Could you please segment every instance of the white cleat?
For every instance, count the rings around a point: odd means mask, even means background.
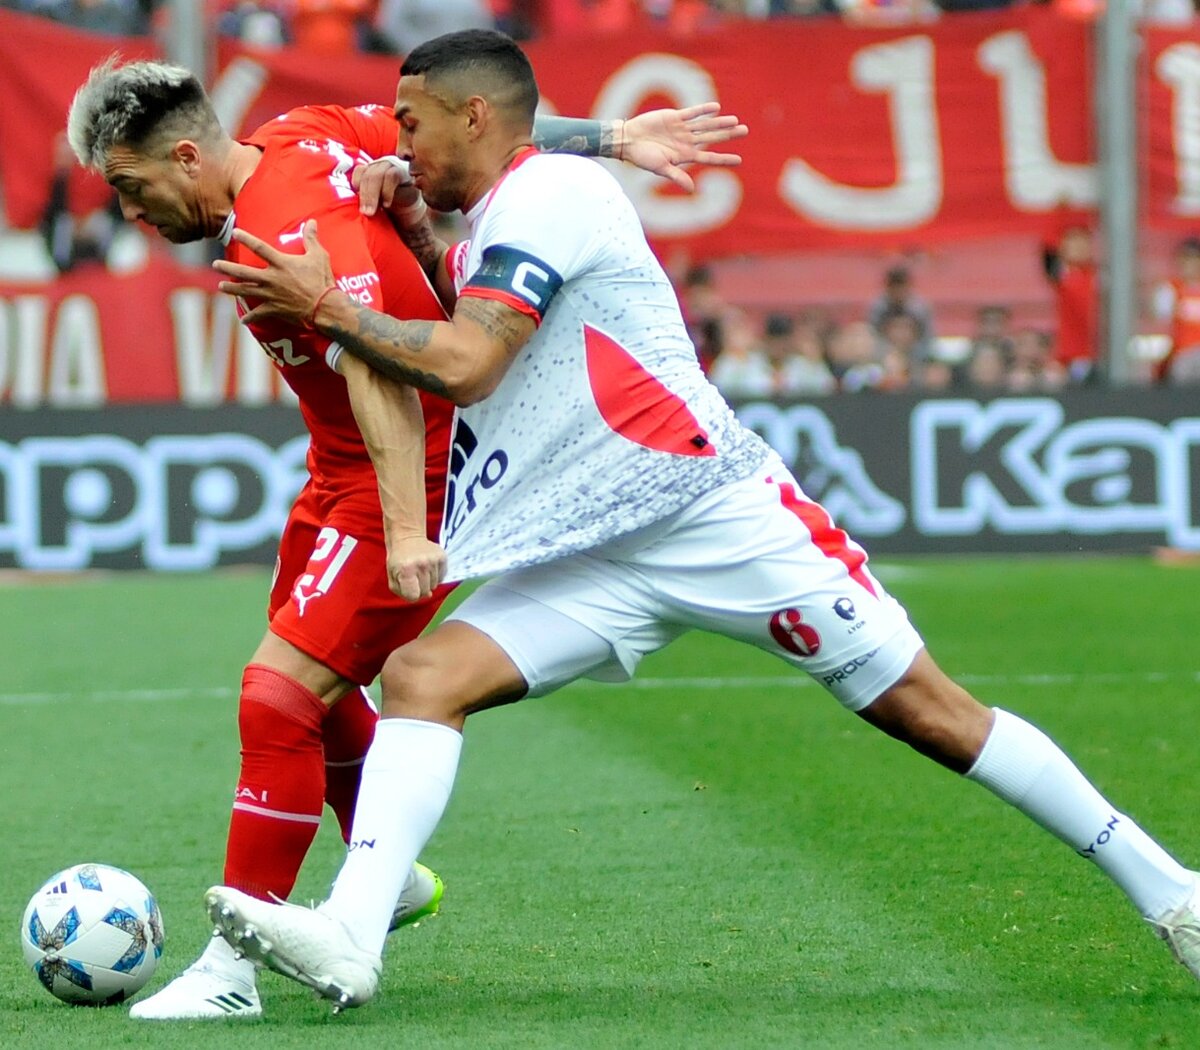
[[[257,1018],[263,1014],[256,987],[230,975],[223,974],[202,961],[190,967],[154,995],[133,1004],[128,1015],[135,1020],[169,1021],[174,1020],[202,1020],[232,1018]]]
[[[213,887],[204,895],[208,913],[228,944],[251,959],[314,990],[321,996],[334,1002],[336,1010],[363,1005],[373,997],[378,987],[381,968],[381,958],[359,948],[339,921],[319,911],[285,903],[268,903],[228,887]]]
[[[1191,972],[1196,978],[1200,979],[1200,874],[1198,874],[1196,887],[1190,899],[1175,909],[1156,920],[1149,920],[1156,934],[1166,942],[1175,958]]]
[[[389,926],[389,933],[407,925],[415,925],[423,919],[437,914],[444,892],[444,885],[440,877],[430,869],[419,863],[415,863],[403,887]]]

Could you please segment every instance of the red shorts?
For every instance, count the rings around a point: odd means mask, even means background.
[[[417,637],[428,624],[454,585],[442,585],[431,598],[413,604],[393,595],[388,587],[381,515],[377,502],[360,498],[328,500],[310,480],[295,501],[282,535],[268,609],[270,631],[348,680],[365,685],[376,679],[390,651]]]

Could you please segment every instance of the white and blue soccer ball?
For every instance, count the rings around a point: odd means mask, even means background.
[[[43,986],[53,995],[69,1004],[108,1005],[135,995],[152,977],[163,949],[163,925],[157,902],[142,882],[124,870],[97,863],[80,864],[53,875],[32,897],[22,919],[21,940],[25,959]]]

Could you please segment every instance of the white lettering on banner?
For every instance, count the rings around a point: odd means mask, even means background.
[[[275,400],[294,402],[296,397],[286,385],[278,382],[268,357],[248,329],[238,322],[235,299],[196,288],[180,288],[171,293],[168,300],[173,329],[180,398],[185,405],[208,406],[226,402],[232,372],[234,401],[249,405],[259,405]]]
[[[785,163],[780,179],[780,194],[795,210],[821,224],[849,230],[896,230],[916,227],[932,220],[941,208],[943,197],[943,179],[940,138],[934,86],[934,44],[929,36],[915,36],[863,48],[851,60],[850,74],[855,86],[866,92],[887,92],[898,178],[893,185],[880,188],[863,188],[836,183],[803,160],[794,158]]]
[[[1003,534],[1163,532],[1171,545],[1200,547],[1200,523],[1193,521],[1191,465],[1200,448],[1200,418],[1184,418],[1165,425],[1150,420],[1126,417],[1095,418],[1065,423],[1062,404],[1051,398],[1014,398],[983,404],[966,400],[938,400],[917,405],[910,421],[913,523],[928,536],[970,536],[988,527]],[[1134,497],[1134,456],[1149,457],[1154,490],[1140,500]],[[960,480],[948,471],[955,456],[963,457],[969,468]],[[953,491],[943,479],[954,476]],[[1086,492],[1088,503],[1077,500]]]
[[[64,407],[94,407],[106,401],[106,382],[100,332],[99,313],[93,300],[87,296],[75,294],[66,296],[59,302],[50,355],[48,403]]]
[[[0,300],[0,325],[4,331],[4,340],[0,347],[0,401],[6,393],[12,406],[28,408],[46,404],[56,407],[94,407],[104,403],[107,392],[99,314],[93,299],[81,294],[64,296],[52,309],[50,298],[42,295],[17,296],[10,303]]]
[[[839,444],[834,428],[827,416],[817,408],[806,405],[794,405],[784,408],[765,401],[739,404],[736,415],[744,425],[760,434],[789,465],[799,463],[804,449],[806,461],[810,456],[815,467],[799,479],[807,494],[818,500],[836,521],[851,532],[866,536],[891,535],[904,525],[906,517],[904,505],[880,489],[869,476],[859,451]]]
[[[613,169],[636,208],[649,236],[691,235],[701,233],[724,225],[737,213],[743,194],[742,181],[732,172],[720,169],[692,170],[697,192],[687,196],[662,194],[663,179],[625,164]],[[718,98],[717,88],[710,75],[698,62],[673,54],[650,53],[640,55],[620,68],[605,81],[593,105],[593,118],[612,119],[633,116],[647,96],[666,97],[671,105],[685,107]]]
[[[206,435],[170,435],[150,439],[142,446],[112,435],[26,439],[15,444],[0,443],[0,557],[10,556],[18,567],[41,570],[74,570],[88,567],[99,554],[137,550],[146,568],[170,570],[206,569],[216,564],[223,555],[276,541],[293,500],[306,477],[307,436],[294,438],[277,450],[250,436],[231,433]]]
[[[243,55],[232,60],[224,69],[216,80],[210,93],[210,98],[217,117],[222,127],[233,130],[241,127],[246,116],[261,92],[267,80],[269,70],[262,64]]]
[[[1177,193],[1172,202],[1172,210],[1181,215],[1200,215],[1200,46],[1189,41],[1169,46],[1160,54],[1155,64],[1155,72],[1173,92],[1171,111],[1172,142],[1174,146]]]
[[[1051,151],[1048,128],[1048,105],[1045,68],[1031,48],[1024,32],[1010,31],[991,36],[978,49],[980,67],[1000,80],[1000,106],[1006,189],[1014,206],[1027,211],[1047,211],[1061,204],[1078,207],[1094,206],[1098,195],[1095,165],[1059,162]]]

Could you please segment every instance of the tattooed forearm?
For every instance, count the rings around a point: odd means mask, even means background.
[[[355,323],[350,325],[332,324],[324,327],[324,331],[347,351],[380,373],[396,381],[411,385],[442,397],[450,398],[450,391],[442,378],[435,374],[415,367],[397,359],[386,352],[389,347],[400,353],[417,353],[428,346],[433,332],[433,321],[401,321],[365,307],[358,307],[355,312]]]
[[[544,152],[572,154],[595,157],[614,157],[614,122],[540,115],[535,121],[533,131],[534,145]]]

